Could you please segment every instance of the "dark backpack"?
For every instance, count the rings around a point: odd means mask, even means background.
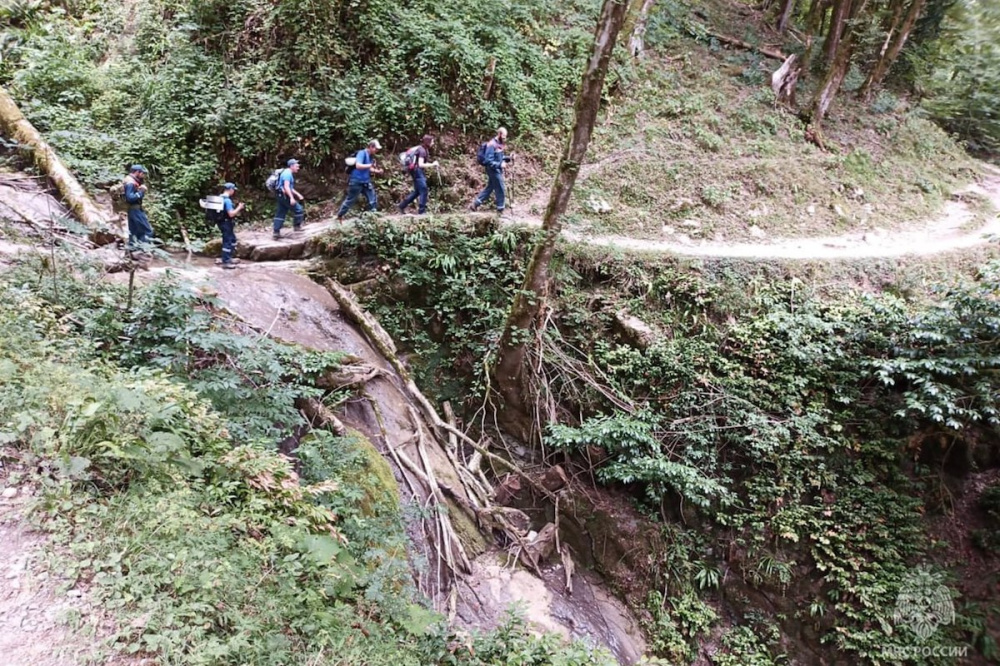
[[[211,209],[205,209],[205,219],[208,226],[215,227],[222,223],[228,216],[225,210],[218,211]]]
[[[199,205],[205,210],[205,221],[208,226],[213,227],[218,225],[229,217],[222,202],[222,197],[216,196],[211,196],[204,199],[199,200]],[[221,210],[215,210],[215,206],[221,206]]]
[[[488,141],[481,144],[478,149],[476,157],[477,159],[477,163],[481,166],[486,166],[487,164],[486,158],[489,141]]]

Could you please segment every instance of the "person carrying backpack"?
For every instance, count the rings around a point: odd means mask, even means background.
[[[419,199],[418,214],[422,215],[426,213],[428,194],[428,188],[424,167],[439,167],[439,161],[429,162],[429,151],[434,142],[434,137],[430,135],[424,135],[421,144],[407,151],[405,159],[404,166],[409,172],[412,177],[414,189],[397,207],[401,214],[405,214],[406,209],[415,201]]]
[[[236,218],[243,210],[246,205],[242,202],[234,206],[232,197],[237,188],[233,182],[226,182],[223,187],[222,197],[223,201],[223,208],[218,217],[218,225],[222,235],[222,249],[221,264],[223,269],[235,269],[239,260],[233,257],[237,242],[235,231]]]
[[[153,230],[143,207],[144,197],[148,189],[144,182],[147,171],[141,164],[135,164],[130,167],[130,173],[124,178],[123,187],[123,197],[128,207],[127,216],[129,235],[128,250],[133,256],[138,252],[144,260],[149,257],[143,251],[152,240]]]
[[[294,216],[293,223],[293,232],[300,232],[304,221],[304,209],[301,203],[305,198],[295,189],[295,175],[301,167],[297,159],[289,159],[286,168],[280,173],[276,187],[276,210],[273,222],[273,240],[280,240],[282,231],[288,211],[292,211]]]
[[[481,146],[477,155],[477,160],[484,167],[487,179],[487,184],[485,188],[475,199],[470,206],[470,210],[475,211],[493,194],[496,199],[496,209],[499,214],[504,212],[506,189],[504,179],[504,171],[506,163],[512,161],[513,157],[505,155],[507,132],[506,128],[500,127],[495,137]]]
[[[372,139],[365,148],[361,149],[356,155],[354,164],[350,175],[347,194],[345,199],[337,214],[337,222],[343,222],[345,214],[353,206],[359,195],[364,194],[367,201],[367,210],[375,210],[377,202],[376,194],[371,181],[371,174],[381,174],[382,170],[376,167],[373,158],[381,146],[377,139]]]

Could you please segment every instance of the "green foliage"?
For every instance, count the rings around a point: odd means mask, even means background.
[[[650,647],[657,654],[665,657],[673,663],[690,663],[697,653],[696,641],[707,633],[712,624],[718,619],[715,611],[690,592],[667,600],[658,592],[652,591],[645,606],[652,619],[646,623],[645,628],[650,638]]]
[[[524,136],[561,126],[590,40],[597,2],[581,0],[555,5],[524,0],[478,2],[426,0],[403,4],[390,0],[375,0],[344,5],[246,0],[226,1],[155,0],[132,7],[126,3],[89,4],[75,12],[25,1],[11,4],[0,17],[0,28],[12,37],[0,43],[0,84],[7,85],[28,116],[87,185],[103,189],[122,176],[128,163],[141,162],[151,170],[151,192],[146,204],[158,236],[178,237],[181,222],[198,217],[197,198],[226,180],[236,180],[251,197],[256,178],[292,153],[312,167],[337,167],[343,154],[376,135],[389,145],[434,128],[456,127],[475,136],[503,124]],[[489,96],[483,96],[483,76],[494,63]]]
[[[763,636],[749,626],[741,625],[728,630],[722,638],[723,650],[712,656],[711,663],[717,666],[779,666],[787,662],[784,655],[774,658],[768,646],[777,644],[781,635],[776,626],[770,625],[762,628]]]
[[[666,495],[673,493],[697,506],[707,507],[717,501],[725,503],[728,499],[727,488],[697,468],[697,458],[689,459],[682,455],[674,460],[670,453],[672,447],[665,445],[657,435],[654,424],[621,415],[586,420],[578,429],[560,424],[550,424],[545,438],[546,444],[555,448],[578,452],[590,446],[602,447],[610,454],[612,461],[598,470],[598,478],[607,483],[619,482],[627,484],[637,483],[644,486],[647,500],[658,507]]]
[[[474,398],[488,379],[482,362],[496,347],[511,297],[523,279],[522,268],[530,236],[522,230],[506,229],[483,235],[468,235],[457,226],[462,220],[436,221],[432,224],[397,226],[390,221],[363,219],[357,224],[357,235],[351,242],[377,258],[380,264],[378,300],[368,302],[381,323],[394,337],[416,353],[412,361],[423,386],[441,398],[462,401]],[[474,382],[472,393],[464,381]],[[405,285],[405,295],[400,293],[399,285]]]
[[[967,141],[971,148],[993,150],[1000,148],[1000,115],[997,111],[1000,106],[1000,8],[996,3],[963,0],[957,2],[945,20],[943,34],[935,43],[923,64],[921,82],[927,93],[923,106],[935,120]]]
[[[50,280],[39,280],[35,289],[59,311],[73,311],[81,332],[107,358],[126,368],[159,367],[210,401],[215,409],[225,415],[227,431],[239,439],[265,438],[276,442],[305,422],[294,405],[296,398],[315,397],[334,405],[344,396],[336,393],[327,394],[313,386],[316,377],[340,364],[343,354],[307,351],[262,337],[242,328],[239,322],[221,316],[220,306],[214,299],[171,277],[138,291],[131,309],[123,311],[126,290],[94,279],[64,282],[58,292]],[[27,261],[8,274],[12,281],[29,285],[44,268],[37,262]]]
[[[130,654],[176,665],[311,664],[326,660],[382,666],[462,665],[611,666],[611,655],[551,635],[535,636],[513,615],[494,633],[461,637],[436,625],[439,619],[415,599],[392,476],[369,444],[357,436],[338,438],[316,431],[304,439],[300,451],[303,477],[297,474],[290,459],[274,451],[275,424],[250,417],[231,401],[258,403],[279,399],[336,358],[299,351],[293,360],[255,334],[248,342],[273,358],[274,369],[236,352],[241,335],[206,303],[170,281],[141,290],[134,321],[119,309],[123,294],[111,285],[66,278],[57,295],[30,263],[4,275],[0,285],[0,446],[16,448],[41,490],[35,515],[63,548],[51,565],[72,584],[85,583],[118,628],[100,662]],[[203,372],[222,362],[255,387],[220,388]],[[141,335],[131,328],[138,320],[145,328]]]
[[[726,314],[691,316],[692,301],[722,306],[724,293],[710,287],[692,288],[683,277],[666,270],[629,298],[628,309],[674,333],[640,351],[595,331],[577,332],[567,323],[562,334],[594,359],[599,375],[608,377],[614,389],[647,407],[638,417],[619,412],[585,419],[577,426],[549,425],[546,443],[571,450],[600,446],[610,455],[596,472],[604,482],[639,482],[660,516],[679,515],[679,507],[697,507],[729,549],[731,571],[753,587],[819,600],[813,610],[825,639],[841,651],[877,662],[888,645],[904,645],[909,638],[893,628],[892,610],[903,579],[930,550],[921,517],[929,502],[927,485],[901,473],[899,459],[914,435],[943,429],[970,442],[995,440],[996,265],[983,266],[976,280],[939,289],[931,304],[912,304],[888,295],[849,293],[819,300],[800,281],[740,283],[747,294]],[[713,590],[720,573],[701,548],[674,537],[656,566],[673,590]],[[671,475],[641,476],[651,455],[695,469],[721,501],[701,501]],[[660,623],[661,648],[675,656],[682,642],[670,621]],[[961,632],[952,628],[948,640],[962,640]],[[930,449],[921,453],[932,461],[938,453]]]
[[[997,335],[1000,330],[1000,307],[994,295],[1000,286],[1000,265],[994,263],[983,267],[979,280],[972,284],[943,288],[938,291],[939,301],[912,318],[900,337],[900,349],[894,357],[874,362],[876,376],[885,384],[899,386],[905,403],[895,414],[901,417],[913,417],[956,430],[981,422],[990,426],[1000,425],[996,406],[998,391],[992,376],[1000,366],[1000,342]]]

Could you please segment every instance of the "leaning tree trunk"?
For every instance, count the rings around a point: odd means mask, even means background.
[[[809,114],[809,121],[818,132],[823,121],[846,76],[853,51],[856,31],[848,24],[845,29],[834,59],[816,92],[813,98]],[[868,0],[859,0],[859,4],[854,8],[857,10],[855,15],[860,15],[866,7]],[[851,0],[845,0],[848,4]]]
[[[879,57],[858,93],[858,97],[866,102],[870,101],[872,93],[882,82],[889,70],[895,62],[920,16],[927,0],[912,0],[905,17],[900,24],[898,13],[894,18],[893,24],[889,31]]]
[[[70,210],[74,213],[81,223],[89,229],[92,240],[99,243],[103,240],[108,242],[115,238],[109,233],[107,227],[113,216],[101,210],[34,127],[23,115],[14,101],[3,87],[0,87],[0,125],[7,137],[32,149],[35,164],[47,175],[65,200]]]
[[[531,324],[536,320],[546,293],[549,266],[561,228],[561,218],[567,208],[570,196],[589,144],[599,108],[604,82],[615,44],[625,18],[627,7],[627,0],[604,0],[595,33],[593,51],[585,70],[575,104],[573,129],[563,153],[542,223],[543,238],[535,246],[522,288],[514,297],[500,342],[499,356],[494,371],[496,383],[510,415],[529,416],[527,388],[523,373]],[[525,427],[518,434],[526,437],[531,430]],[[524,419],[508,418],[509,423],[523,422]]]
[[[785,34],[796,6],[798,0],[784,0],[784,2],[777,25],[777,29],[780,34]]]
[[[852,0],[835,0],[829,27],[824,45],[824,59],[827,69],[831,69],[839,48],[841,40],[845,32],[848,18],[851,12]]]

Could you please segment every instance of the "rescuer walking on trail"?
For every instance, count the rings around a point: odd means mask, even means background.
[[[143,207],[144,197],[148,189],[144,182],[147,171],[141,164],[135,164],[130,167],[130,172],[125,178],[123,184],[123,196],[128,206],[127,218],[129,234],[128,251],[134,255],[138,253],[143,260],[148,258],[144,251],[146,246],[152,241],[153,231]]]
[[[507,163],[513,161],[513,157],[505,155],[507,132],[506,128],[500,127],[495,137],[481,146],[477,154],[477,161],[484,167],[487,180],[487,184],[485,188],[476,198],[470,206],[470,210],[475,211],[493,194],[496,199],[496,209],[498,213],[504,213],[506,189],[504,179],[504,171]]]
[[[304,219],[304,209],[301,202],[304,198],[294,187],[295,175],[301,167],[296,159],[290,159],[287,163],[287,168],[281,171],[277,184],[276,205],[276,210],[273,222],[273,239],[278,241],[281,237],[280,232],[284,225],[287,214],[291,209],[293,213],[293,232],[300,232]]]
[[[424,167],[439,167],[439,161],[429,162],[429,151],[434,143],[434,137],[430,135],[424,135],[421,144],[410,149],[404,155],[404,167],[408,169],[413,181],[413,190],[398,206],[399,212],[404,215],[406,210],[413,202],[418,200],[418,215],[426,214],[428,195],[428,188]]]
[[[371,211],[375,210],[377,202],[376,194],[371,181],[371,174],[379,174],[383,171],[375,166],[374,157],[381,146],[377,139],[372,139],[368,144],[368,146],[357,153],[350,175],[347,195],[337,215],[337,222],[343,222],[346,212],[353,206],[359,195],[364,194],[367,202],[366,210]]]
[[[245,206],[242,201],[235,207],[231,198],[237,189],[235,183],[227,182],[223,187],[223,209],[218,225],[222,234],[222,251],[221,264],[223,269],[234,269],[239,260],[233,257],[237,242],[235,231],[236,218],[243,210]]]

